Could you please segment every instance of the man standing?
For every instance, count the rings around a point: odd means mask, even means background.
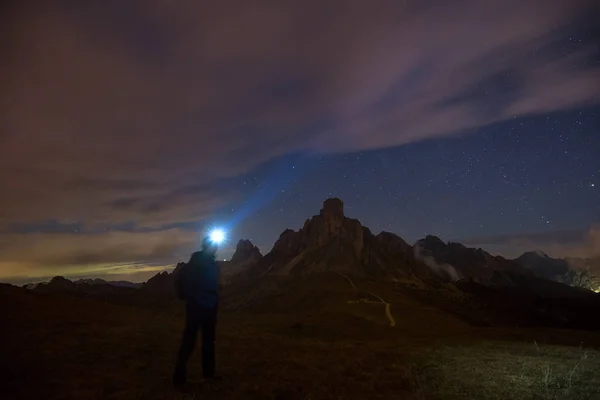
[[[182,267],[175,276],[176,288],[179,298],[186,301],[186,321],[172,382],[176,387],[185,385],[187,378],[187,363],[195,348],[197,333],[200,328],[202,332],[202,360],[203,378],[208,379],[217,379],[215,372],[215,336],[219,296],[219,271],[215,259],[217,248],[217,243],[208,237],[203,239],[202,250],[192,254],[189,262]]]

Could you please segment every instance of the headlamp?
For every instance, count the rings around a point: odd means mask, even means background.
[[[224,241],[226,236],[224,230],[220,229],[214,229],[210,232],[209,237],[210,241],[215,244],[219,244],[223,242]]]

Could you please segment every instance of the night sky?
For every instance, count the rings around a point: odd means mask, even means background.
[[[141,280],[189,256],[209,227],[226,227],[230,238],[219,257],[229,258],[238,239],[249,238],[266,253],[285,228],[299,229],[307,218],[318,213],[323,200],[334,195],[344,200],[346,215],[360,220],[374,232],[393,231],[411,243],[429,233],[513,258],[526,250],[540,249],[553,256],[600,256],[600,32],[594,23],[600,20],[600,6],[589,0],[388,1],[190,2],[149,0],[121,1],[24,1],[4,5],[1,13],[0,118],[0,281],[29,282],[57,275]]]

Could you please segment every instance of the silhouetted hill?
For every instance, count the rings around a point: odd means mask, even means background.
[[[40,283],[34,286],[31,290],[42,293],[63,293],[81,296],[108,297],[131,296],[133,295],[139,290],[134,287],[121,286],[104,283],[97,281],[91,284],[84,281],[72,281],[61,276],[56,276],[46,283]]]
[[[162,294],[171,296],[175,296],[174,282],[173,284],[172,272],[165,271],[161,271],[149,279],[141,288],[142,292],[149,292],[155,294]],[[181,267],[182,263],[179,263],[176,268],[176,269]]]
[[[73,289],[77,286],[86,287],[83,285],[108,285],[120,287],[133,288],[139,288],[144,284],[121,280],[119,281],[107,281],[103,279],[97,278],[80,279],[72,281],[61,276],[58,276],[53,278],[50,282],[29,283],[21,286],[27,289],[33,289],[40,285],[48,285],[52,282],[51,288],[58,289],[64,288],[65,289]]]
[[[574,327],[582,329],[599,329],[600,323],[588,317],[600,309],[600,297],[591,291],[542,278],[515,260],[509,260],[502,257],[493,256],[481,249],[468,248],[459,243],[446,243],[434,236],[428,236],[414,244],[415,255],[448,281],[454,281],[458,289],[470,296],[485,310],[485,314],[495,316],[494,320],[530,326],[539,325],[559,327]],[[561,271],[562,266],[540,252],[531,252],[521,257],[521,262],[528,261],[542,269],[549,265],[549,270]]]
[[[487,315],[493,316],[497,323],[502,322],[511,325],[516,324],[520,326],[542,326],[575,329],[600,330],[600,322],[592,316],[597,314],[600,309],[600,295],[591,291],[540,278],[529,278],[516,276],[512,286],[491,286],[481,284],[469,279],[457,282],[457,287],[465,293],[470,295],[479,302]]]
[[[227,299],[219,315],[218,338],[216,342],[219,371],[225,377],[219,384],[201,381],[201,358],[196,353],[190,361],[190,384],[185,394],[173,390],[169,376],[185,321],[182,304],[169,303],[164,307],[147,307],[57,293],[48,294],[7,285],[0,285],[0,317],[3,348],[0,360],[3,399],[175,399],[196,398],[219,399],[432,399],[568,399],[597,399],[600,392],[599,351],[600,337],[593,332],[559,331],[555,329],[521,329],[503,326],[499,330],[493,325],[499,320],[487,310],[474,308],[478,299],[448,288],[460,297],[447,297],[444,290],[408,289],[398,283],[357,278],[349,280],[335,273],[309,275],[304,279],[285,279],[255,300],[246,298]],[[544,384],[545,371],[552,372],[550,384]],[[478,322],[483,316],[492,321],[484,327]],[[245,293],[258,294],[256,288]],[[396,324],[391,325],[388,311]],[[265,283],[273,278],[266,275]]]
[[[600,291],[600,278],[598,274],[600,271],[600,262],[596,259],[573,258],[557,259],[552,258],[540,251],[536,251],[525,253],[515,260],[519,264],[533,272],[536,276],[571,286],[583,288],[589,290]]]
[[[554,259],[548,256],[544,253],[540,251],[531,251],[523,254],[514,261],[530,270],[535,274],[540,277],[552,280],[556,280],[557,278],[562,277],[570,270],[569,263],[563,259]]]
[[[74,281],[77,284],[83,283],[92,285],[97,284],[106,284],[114,286],[134,288],[140,288],[144,283],[136,283],[128,281],[118,280],[120,281],[108,281],[98,278],[94,279],[81,279]]]

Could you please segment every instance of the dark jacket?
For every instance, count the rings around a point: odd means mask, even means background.
[[[183,268],[179,277],[182,287],[187,307],[198,308],[217,308],[219,300],[219,269],[214,257],[201,251],[192,254],[190,260]]]

